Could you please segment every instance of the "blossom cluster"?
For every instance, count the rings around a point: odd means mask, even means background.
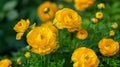
[[[95,0],[74,0],[74,6],[76,10],[62,6],[57,7],[57,4],[55,3],[49,2],[51,1],[46,1],[39,6],[38,7],[38,11],[37,9],[38,16],[42,22],[42,24],[38,26],[37,27],[35,23],[31,25],[30,24],[30,20],[26,19],[28,20],[21,19],[14,27],[14,29],[17,33],[16,38],[18,40],[20,40],[24,33],[25,32],[28,30],[28,32],[26,36],[26,40],[28,44],[31,48],[30,50],[35,53],[39,54],[42,56],[46,56],[44,55],[50,54],[56,51],[61,47],[61,44],[59,44],[59,40],[58,39],[59,33],[58,33],[60,30],[67,29],[67,30],[69,33],[73,33],[73,31],[76,35],[76,39],[77,38],[81,41],[83,41],[90,37],[92,35],[89,35],[89,30],[83,28],[82,24],[85,23],[81,20],[83,19],[82,16],[76,11],[82,11],[86,10],[86,9],[94,4]],[[97,54],[92,48],[84,47],[77,47],[74,51],[71,56],[71,60],[73,61],[73,67],[98,67],[101,60],[100,60],[98,55]],[[104,56],[108,57],[113,56],[119,51],[119,42],[118,42],[111,38],[104,38],[104,37],[100,39],[97,45],[98,45],[99,52]],[[98,11],[95,13],[95,17],[91,19],[94,24],[96,24],[102,20],[103,18],[104,20],[104,14],[101,10],[105,9],[106,8],[104,3],[99,3],[97,6],[98,9],[100,9],[100,11]],[[110,37],[115,35],[115,33],[113,30],[118,28],[118,24],[117,23],[113,23],[115,24],[111,25],[112,29],[113,29],[109,34]],[[70,2],[72,2],[71,0]]]

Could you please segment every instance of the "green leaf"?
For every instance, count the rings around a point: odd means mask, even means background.
[[[115,2],[112,6],[114,8],[118,8],[120,5],[120,3],[119,2]]]
[[[16,10],[12,10],[8,12],[7,17],[8,20],[13,20],[17,18],[18,18],[18,12]]]
[[[3,9],[4,11],[8,11],[14,9],[16,7],[17,3],[17,1],[13,0],[15,1],[9,1],[4,5]]]
[[[87,29],[90,23],[90,20],[86,19],[83,19],[82,26],[83,29]]]

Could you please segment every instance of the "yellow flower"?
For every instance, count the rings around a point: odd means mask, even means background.
[[[103,18],[103,14],[100,10],[99,12],[96,12],[96,18],[101,19]]]
[[[55,13],[57,10],[57,5],[54,3],[47,1],[45,1],[45,2],[41,4],[38,8],[38,14],[39,18],[43,21],[47,21],[54,17]],[[47,9],[47,14],[46,12]]]
[[[84,10],[90,6],[96,1],[94,0],[74,0],[74,7],[77,9],[82,11],[83,10]]]
[[[8,59],[4,59],[0,61],[0,67],[11,67],[12,62],[10,62],[12,61]]]
[[[88,32],[85,30],[79,30],[77,33],[76,37],[79,39],[83,40],[87,38],[88,36]]]
[[[81,29],[81,24],[82,20],[81,17],[77,14],[78,13],[73,10],[69,8],[64,8],[56,12],[55,17],[53,23],[53,25],[54,23],[56,27],[60,29],[67,28],[69,32],[72,32],[79,29],[80,27]]]
[[[97,67],[100,61],[99,60],[97,56],[93,50],[85,47],[80,47],[82,48],[77,48],[73,53],[71,58],[73,62],[74,62],[73,67]]]
[[[104,8],[105,8],[105,4],[103,3],[99,3],[97,6],[99,9]]]
[[[91,19],[93,23],[98,23],[98,19],[97,18],[93,18]]]
[[[112,56],[116,54],[118,52],[119,48],[119,43],[114,41],[113,39],[104,39],[100,40],[100,42],[98,44],[98,46],[102,55],[107,56]]]
[[[22,64],[21,59],[22,58],[18,58],[16,61],[18,65],[21,65]]]
[[[30,57],[30,52],[27,52],[23,55],[27,58]]]
[[[112,28],[115,29],[119,28],[118,27],[118,25],[119,24],[116,23],[112,24]]]
[[[115,31],[112,30],[109,32],[109,36],[114,36],[115,35]]]
[[[32,47],[32,51],[41,55],[44,55],[49,54],[54,51],[57,47],[57,44],[56,35],[53,31],[52,29],[51,31],[51,29],[47,27],[41,26],[42,27],[37,27],[29,32],[27,35],[27,40],[28,44]]]
[[[24,33],[17,33],[16,38],[16,40],[20,40]]]
[[[53,27],[53,23],[50,21],[48,21],[42,24],[41,25],[41,26],[46,27],[52,30],[53,33],[57,34],[58,32],[57,28],[54,26]]]
[[[24,33],[28,27],[30,23],[30,22],[27,18],[27,20],[22,19],[14,26],[14,30],[19,33]]]

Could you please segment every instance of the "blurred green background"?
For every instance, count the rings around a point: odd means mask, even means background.
[[[11,52],[14,52],[23,47],[26,45],[25,36],[19,41],[18,41],[14,38],[16,37],[16,33],[13,29],[14,25],[21,19],[30,19],[32,25],[33,22],[37,22],[40,23],[40,21],[37,15],[37,8],[39,4],[43,2],[43,0],[0,0],[0,57],[7,56],[11,56]]]

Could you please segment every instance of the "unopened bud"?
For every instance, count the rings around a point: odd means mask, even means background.
[[[45,8],[44,11],[44,13],[47,13],[51,10],[49,8]]]

